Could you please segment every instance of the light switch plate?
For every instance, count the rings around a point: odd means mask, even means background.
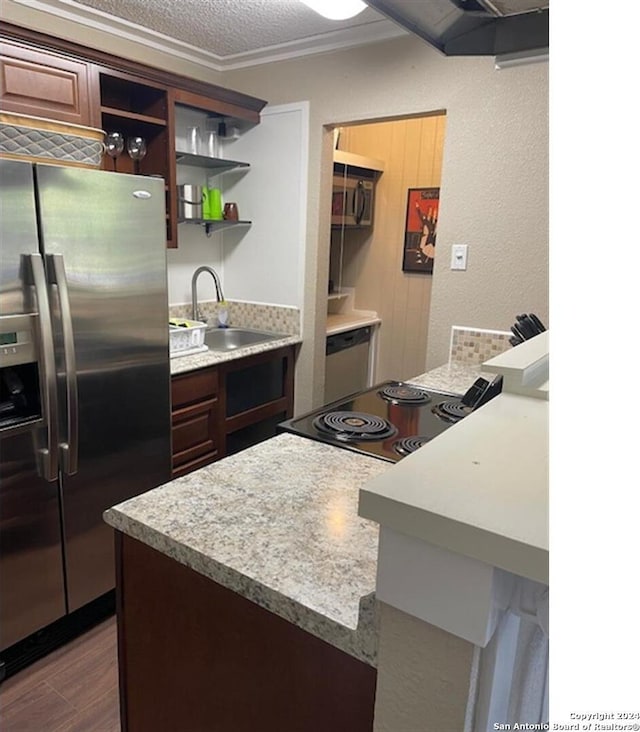
[[[467,263],[468,245],[464,244],[452,245],[451,260],[451,270],[467,270]]]

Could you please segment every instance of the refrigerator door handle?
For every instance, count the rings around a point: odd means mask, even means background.
[[[44,410],[47,422],[46,439],[46,446],[38,449],[39,468],[43,478],[49,482],[55,482],[58,478],[58,439],[56,375],[53,334],[50,313],[45,273],[42,258],[38,253],[25,256],[30,263],[31,275],[37,301],[40,344],[40,364],[43,370],[44,402]]]
[[[77,474],[78,468],[78,392],[76,362],[73,329],[64,259],[62,254],[51,254],[46,256],[50,284],[57,284],[61,319],[66,375],[67,430],[66,441],[60,441],[60,453],[63,472],[69,475]]]

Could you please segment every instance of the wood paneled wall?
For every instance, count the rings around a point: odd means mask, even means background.
[[[376,311],[382,320],[376,380],[409,378],[425,372],[432,275],[402,272],[404,233],[408,188],[440,186],[446,115],[441,113],[432,116],[352,126],[342,129],[339,146],[342,150],[385,161],[386,169],[380,177],[376,189],[375,216],[372,231],[346,231],[344,240],[342,286],[355,288],[355,308]]]

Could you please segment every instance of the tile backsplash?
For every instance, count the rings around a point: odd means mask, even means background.
[[[452,326],[450,347],[449,362],[462,364],[477,365],[511,348],[509,338],[512,334],[506,331],[489,330],[458,326]]]
[[[280,306],[240,301],[227,300],[226,305],[228,313],[228,326],[248,328],[292,335],[300,335],[300,312],[298,308],[289,306]],[[201,318],[211,325],[217,325],[217,312],[221,304],[214,301],[200,301],[199,306]],[[169,318],[192,318],[192,304],[169,305]]]

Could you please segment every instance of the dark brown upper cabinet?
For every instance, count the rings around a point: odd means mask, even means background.
[[[89,84],[89,64],[84,62],[46,51],[23,46],[3,40],[0,57],[0,107],[4,111],[33,116],[53,119],[63,122],[87,126],[91,126],[93,118],[91,106],[92,102]]]
[[[260,122],[260,113],[266,101],[224,88],[124,59],[62,39],[0,21],[0,39],[2,43],[2,70],[0,76],[0,101],[4,110],[99,128],[107,132],[121,132],[125,138],[139,136],[145,139],[147,150],[143,158],[135,162],[125,151],[115,159],[104,156],[102,168],[116,172],[160,176],[165,179],[167,247],[177,247],[178,214],[176,182],[175,111],[177,106],[191,107],[216,118],[230,127],[245,131]]]

